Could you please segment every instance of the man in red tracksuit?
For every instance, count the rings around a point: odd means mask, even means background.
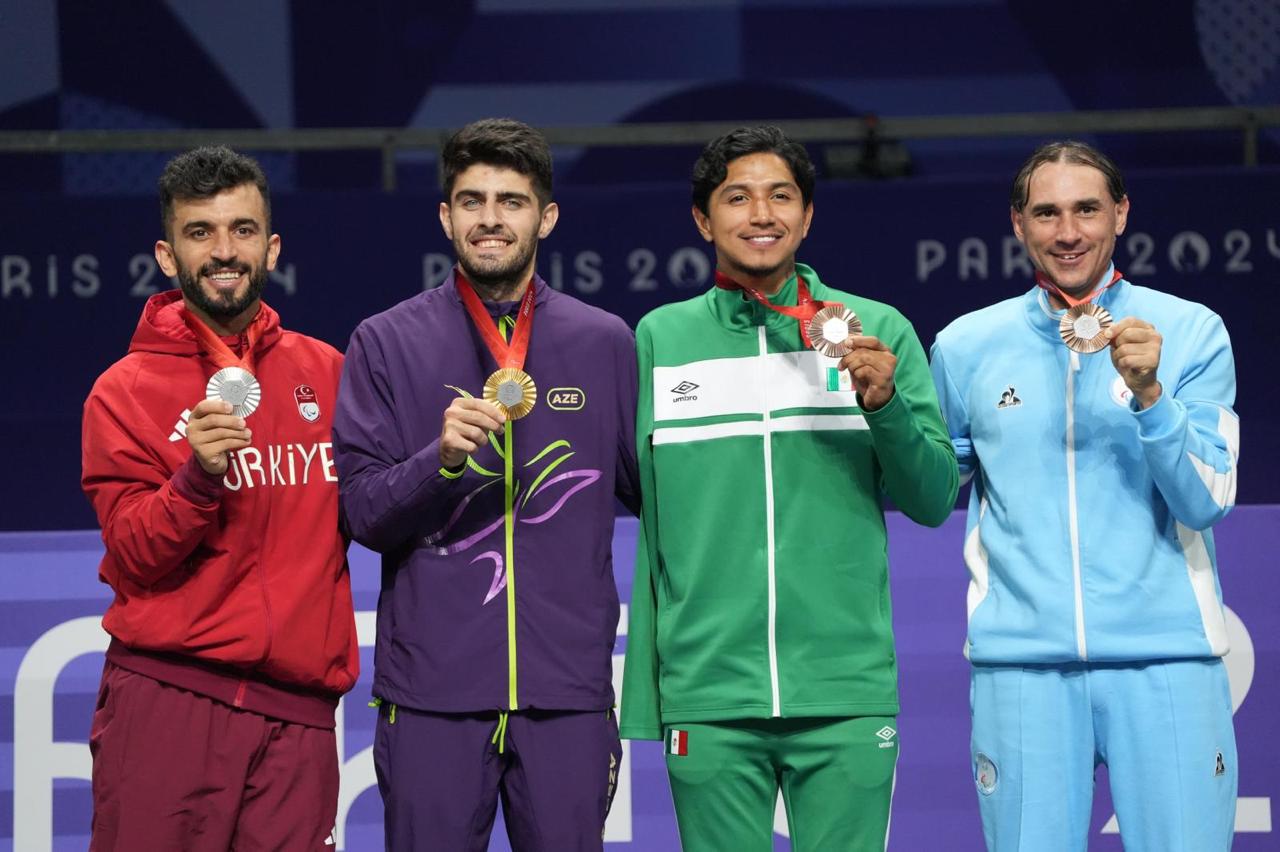
[[[159,180],[164,236],[154,247],[159,267],[182,288],[148,300],[127,354],[99,378],[85,403],[82,439],[83,486],[99,518],[106,550],[98,574],[116,593],[102,624],[112,636],[91,731],[94,812],[92,850],[319,849],[333,839],[339,785],[334,719],[338,698],[357,680],[358,651],[329,430],[343,358],[327,344],[281,329],[277,313],[261,301],[261,292],[280,251],[280,236],[271,233],[267,180],[256,162],[224,148],[200,148],[173,159]]]

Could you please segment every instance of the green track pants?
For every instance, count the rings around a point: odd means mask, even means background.
[[[778,791],[782,792],[794,852],[884,852],[898,751],[895,717],[878,717],[775,719],[668,725],[664,745],[683,852],[770,852],[773,848],[772,829]]]

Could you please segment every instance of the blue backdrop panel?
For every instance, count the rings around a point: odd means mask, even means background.
[[[95,521],[78,488],[80,407],[97,375],[124,354],[146,296],[172,286],[155,266],[151,247],[160,230],[157,204],[143,198],[80,198],[16,196],[0,207],[0,360],[7,369],[0,415],[0,445],[10,449],[0,507],[0,529],[86,528]],[[1271,392],[1277,333],[1269,297],[1280,284],[1280,223],[1271,200],[1280,197],[1280,167],[1130,175],[1130,228],[1118,243],[1117,265],[1130,279],[1206,303],[1224,317],[1235,348],[1240,390],[1236,406],[1242,421],[1241,502],[1280,503],[1280,398]],[[872,183],[826,181],[817,188],[814,226],[800,254],[829,284],[896,305],[912,320],[926,348],[942,326],[960,314],[1029,288],[1030,266],[1009,228],[1005,178]],[[283,194],[275,199],[275,227],[283,237],[281,263],[266,292],[287,325],[343,348],[358,321],[441,281],[451,262],[451,250],[438,228],[436,195],[353,193]],[[658,304],[693,296],[709,286],[714,260],[692,225],[686,184],[574,187],[558,193],[562,219],[539,253],[539,271],[554,286],[623,316],[631,325]],[[193,403],[204,389],[192,388]]]
[[[98,624],[111,592],[95,580],[101,545],[95,532],[0,534],[0,685],[0,852],[85,849],[90,817],[88,733],[107,638]],[[891,577],[902,697],[901,748],[889,849],[911,852],[944,848],[958,852],[983,849],[968,751],[968,667],[962,657],[967,576],[960,556],[965,518],[957,511],[940,530],[921,529],[896,513],[889,515]],[[1274,570],[1274,554],[1280,547],[1280,506],[1238,507],[1216,530],[1231,649],[1227,661],[1237,713],[1240,791],[1235,850],[1276,849],[1272,816],[1280,795],[1280,728],[1276,723],[1280,692],[1280,577]],[[353,546],[351,561],[359,633],[364,649],[360,682],[344,702],[338,734],[343,770],[339,849],[381,849],[381,814],[370,754],[376,712],[367,707],[372,680],[371,649],[379,572],[377,556]],[[632,743],[623,762],[618,793],[606,832],[607,849],[665,851],[679,848],[660,743]],[[630,599],[637,522],[619,518],[614,541],[615,574],[624,604]],[[1102,771],[1090,832],[1090,850],[1121,850]],[[625,610],[613,663],[615,686],[621,686],[626,621]],[[787,849],[785,822],[777,820],[775,848]],[[491,849],[508,850],[500,827]]]

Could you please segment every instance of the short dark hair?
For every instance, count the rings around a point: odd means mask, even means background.
[[[1020,213],[1028,203],[1030,178],[1035,169],[1044,164],[1063,161],[1072,164],[1090,166],[1100,171],[1105,178],[1109,194],[1114,202],[1119,203],[1126,195],[1124,180],[1120,170],[1110,158],[1092,146],[1075,140],[1061,140],[1041,144],[1021,166],[1013,182],[1010,199],[1011,208]]]
[[[442,151],[442,188],[447,204],[450,200],[455,182],[459,174],[476,163],[510,169],[529,178],[542,208],[552,201],[552,159],[548,144],[542,133],[522,122],[507,118],[491,118],[477,121],[465,126],[449,139]]]
[[[787,164],[801,193],[806,208],[812,201],[816,177],[816,171],[806,149],[800,144],[790,139],[776,126],[763,125],[752,127],[740,127],[708,143],[694,166],[692,176],[692,202],[704,214],[708,213],[708,203],[712,192],[727,179],[729,163],[741,157],[757,153],[774,153]]]
[[[163,233],[168,237],[173,222],[175,201],[210,198],[224,191],[246,184],[254,184],[261,194],[267,219],[263,226],[270,229],[271,207],[269,188],[265,174],[256,160],[224,146],[205,146],[188,151],[173,158],[166,166],[158,182],[161,207]]]

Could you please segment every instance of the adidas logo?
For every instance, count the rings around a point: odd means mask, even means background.
[[[672,403],[690,400],[698,400],[697,396],[691,393],[701,386],[696,383],[684,380],[669,391],[676,395]]]
[[[181,414],[179,420],[175,423],[174,428],[168,438],[169,442],[177,442],[185,439],[187,432],[187,427],[191,414],[191,409],[184,409]]]

